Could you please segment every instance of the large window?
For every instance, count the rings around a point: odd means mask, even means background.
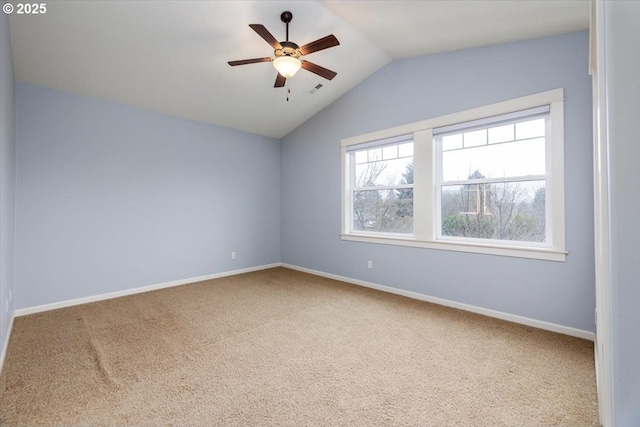
[[[437,196],[440,206],[438,213],[438,239],[484,241],[495,243],[502,241],[528,245],[547,242],[545,192],[547,179],[545,150],[549,107],[545,107],[517,112],[518,119],[510,118],[513,114],[485,119],[478,122],[455,126],[455,130],[434,129],[435,145],[437,152]]]
[[[463,112],[343,140],[343,188],[342,239],[352,240],[564,261],[563,92],[559,89]]]

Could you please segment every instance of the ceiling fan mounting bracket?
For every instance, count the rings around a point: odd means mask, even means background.
[[[281,15],[281,21],[287,23],[291,22],[293,16],[291,12],[289,11],[284,11]]]

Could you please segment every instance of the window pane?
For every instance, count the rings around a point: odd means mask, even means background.
[[[532,120],[519,123],[516,124],[516,139],[522,139],[542,137],[545,135],[545,118],[540,118],[538,119]]]
[[[369,162],[382,160],[382,148],[375,148],[368,150],[368,160]]]
[[[442,137],[442,146],[444,151],[462,148],[463,147],[462,138],[462,134],[456,134],[454,135],[450,135]]]
[[[412,233],[413,229],[413,189],[397,189],[395,190],[363,190],[354,192],[354,230],[361,231],[398,233]]]
[[[398,147],[399,153],[399,157],[412,157],[413,155],[413,144],[412,142],[410,143],[400,144]]]
[[[354,153],[353,153],[355,157],[355,163],[363,163],[367,162],[367,151],[359,151]]]
[[[489,144],[496,143],[508,142],[514,140],[514,124],[509,124],[509,125],[494,127],[488,129],[488,140]]]
[[[485,145],[487,142],[487,133],[486,129],[476,130],[478,131],[464,132],[464,148],[472,147],[476,146]]]
[[[365,150],[355,152],[356,157],[356,162],[354,166],[355,186],[357,188],[376,187],[385,186],[389,187],[413,183],[413,156],[397,157],[400,150],[405,154],[413,151],[413,143],[405,143],[403,144]],[[357,160],[362,158],[361,153],[366,153],[368,161],[364,162],[358,162]],[[385,160],[378,156],[384,155],[387,159]]]
[[[494,145],[488,145],[452,151],[446,151],[442,153],[442,169],[444,182],[483,178],[497,178],[536,175],[541,175],[545,173],[545,138],[538,138]]]
[[[383,159],[385,160],[394,159],[398,157],[398,146],[396,145],[392,145],[394,146],[383,147]]]
[[[487,239],[538,242],[545,242],[545,180],[536,180],[534,181],[473,184],[442,186],[441,200],[442,236],[450,236]]]

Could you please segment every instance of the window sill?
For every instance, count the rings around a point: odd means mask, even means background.
[[[436,241],[429,241],[417,240],[412,237],[389,235],[380,236],[367,234],[341,233],[340,236],[342,240],[348,241],[413,247],[442,250],[494,255],[512,257],[564,262],[566,258],[567,252],[552,249],[502,245],[482,244],[466,242]]]

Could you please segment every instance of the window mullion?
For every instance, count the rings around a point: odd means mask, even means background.
[[[433,139],[431,129],[414,132],[414,237],[419,240],[433,240],[435,227],[433,222],[435,217],[432,208],[434,199],[433,194],[433,181],[434,177],[433,170]]]

